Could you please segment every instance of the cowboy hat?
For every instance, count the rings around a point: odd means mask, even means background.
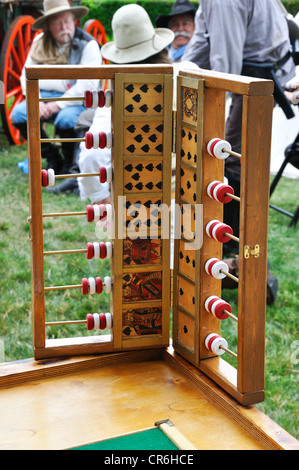
[[[115,63],[121,64],[141,61],[160,52],[170,44],[174,38],[174,34],[171,30],[164,28],[154,28],[148,15],[144,8],[137,4],[127,4],[117,10],[112,19],[112,28],[114,41],[104,44],[101,49],[103,57]]]
[[[53,16],[61,13],[69,11],[73,13],[76,19],[78,19],[86,15],[90,10],[86,7],[71,7],[68,0],[43,0],[43,15],[34,22],[32,26],[33,30],[43,29],[46,24],[48,19]]]
[[[169,15],[160,15],[155,19],[155,23],[157,27],[163,27],[167,28],[169,23],[170,19],[175,16],[185,14],[189,14],[193,16],[194,17],[196,12],[196,8],[193,6],[189,0],[177,0],[175,4],[173,6]]]

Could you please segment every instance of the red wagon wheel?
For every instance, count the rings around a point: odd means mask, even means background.
[[[91,35],[97,41],[100,46],[106,43],[107,42],[107,38],[105,30],[102,24],[99,20],[89,19],[84,25],[84,31],[85,31]]]
[[[4,102],[1,106],[1,114],[3,126],[9,140],[12,144],[21,145],[25,141],[20,135],[20,131],[12,125],[12,120],[11,116],[14,106],[24,100],[20,82],[20,76],[33,39],[38,32],[32,32],[31,26],[35,20],[30,16],[18,16],[10,25],[5,35],[1,50],[0,61],[0,79],[2,80],[4,89]]]

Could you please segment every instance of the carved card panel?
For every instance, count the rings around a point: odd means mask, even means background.
[[[115,240],[115,251],[121,254],[114,261],[113,269],[115,282],[115,290],[122,293],[114,305],[119,319],[118,336],[115,340],[123,348],[164,345],[168,343],[170,299],[170,239],[163,236],[162,223],[164,215],[161,210],[161,205],[170,206],[171,149],[172,143],[172,76],[158,74],[154,75],[146,74],[134,75],[117,73],[115,83],[119,98],[116,109],[115,135],[118,136],[113,159],[114,168],[117,168],[118,178],[114,188],[114,201],[120,201],[116,210],[117,228],[122,234],[121,239]],[[166,217],[170,219],[170,211]]]
[[[201,253],[202,227],[200,218],[202,198],[202,166],[203,112],[203,81],[183,80],[179,77],[177,92],[177,111],[176,150],[177,154],[176,167],[176,202],[180,208],[180,218],[176,218],[176,228],[180,235],[180,239],[175,241],[174,264],[174,295],[173,312],[174,318],[173,339],[175,348],[194,363],[199,363],[199,350],[198,323],[198,315],[200,300],[201,275],[200,271]]]

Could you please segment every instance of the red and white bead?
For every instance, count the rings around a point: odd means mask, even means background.
[[[102,90],[88,90],[86,91],[85,92],[85,104],[86,108],[108,107],[112,106],[112,94],[111,90],[106,90],[105,92]]]
[[[219,159],[226,159],[230,154],[226,151],[232,151],[230,143],[222,139],[218,138],[213,138],[208,142],[207,149],[208,153],[212,156]]]
[[[222,203],[227,203],[231,201],[232,199],[230,196],[230,194],[234,195],[234,189],[229,185],[219,181],[211,181],[207,187],[207,193],[209,197]]]
[[[229,315],[228,314],[224,312],[224,310],[228,311],[230,314],[232,310],[230,304],[223,300],[217,296],[209,296],[206,300],[204,306],[205,304],[205,309],[214,316],[220,320],[228,319]]]
[[[109,276],[106,276],[104,279],[104,283],[105,291],[106,293],[110,293],[111,291],[112,284],[111,279]]]
[[[88,242],[86,246],[86,255],[87,259],[102,259],[109,258],[109,260],[112,256],[112,243],[110,242]]]
[[[100,330],[111,329],[112,327],[112,317],[111,313],[107,312],[109,313],[93,313],[95,314],[88,313],[86,317],[87,326],[87,330]]]
[[[221,355],[225,353],[225,350],[221,347],[227,348],[228,344],[226,340],[222,337],[215,333],[211,333],[206,337],[205,341],[205,345],[208,350],[217,355]]]
[[[55,173],[53,169],[44,170],[44,168],[41,172],[42,180],[42,186],[45,187],[50,186],[54,186],[55,184]]]
[[[111,166],[107,166],[109,167],[100,167],[99,170],[99,177],[100,183],[106,183],[104,182],[111,183],[112,181],[112,170]]]
[[[210,220],[206,226],[206,232],[209,237],[213,238],[221,243],[225,243],[230,242],[231,238],[225,234],[229,234],[233,235],[233,231],[231,227],[228,225],[224,223],[217,220]]]
[[[97,222],[104,219],[108,218],[108,220],[111,220],[112,214],[112,205],[110,204],[93,204],[95,205],[90,205],[86,206],[86,217],[88,222],[92,222],[93,221]]]
[[[112,136],[111,132],[106,133],[101,131],[96,133],[93,133],[89,131],[85,133],[85,147],[88,149],[95,148],[93,149],[98,149],[111,148],[112,146]]]
[[[94,277],[85,278],[81,278],[81,287],[82,293],[83,295],[94,294],[101,294],[103,290],[103,285],[105,288],[105,292],[106,290],[106,281],[109,287],[110,285],[110,291],[111,289],[111,278],[105,277],[104,280],[104,284],[101,278],[101,277],[92,278]]]
[[[226,277],[226,273],[230,272],[229,271],[228,265],[223,261],[216,258],[210,258],[205,264],[205,269],[206,273],[216,279],[222,279]]]

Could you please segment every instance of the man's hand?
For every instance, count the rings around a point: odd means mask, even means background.
[[[57,114],[60,110],[59,106],[55,103],[57,102],[52,102],[44,103],[46,102],[41,102],[39,106],[40,114],[40,118],[43,119],[49,119],[53,114]]]

